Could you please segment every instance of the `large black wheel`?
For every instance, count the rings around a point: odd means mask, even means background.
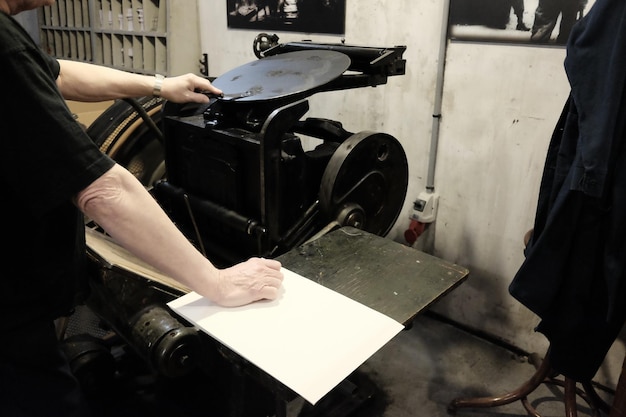
[[[405,198],[408,184],[408,165],[406,156],[400,142],[391,135],[367,131],[354,134],[344,141],[333,154],[324,172],[320,188],[320,206],[322,211],[329,219],[334,220],[341,226],[352,226],[383,237],[389,232],[398,217]]]
[[[101,150],[130,171],[147,187],[165,176],[165,170],[164,151],[162,143],[162,133],[160,129],[162,114],[163,98],[143,97],[135,100],[117,100],[107,109],[88,127],[87,132],[94,142],[99,146]]]

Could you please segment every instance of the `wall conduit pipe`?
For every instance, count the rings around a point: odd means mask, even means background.
[[[435,170],[439,137],[439,130],[441,118],[441,114],[443,90],[444,76],[449,24],[449,18],[450,0],[444,0],[443,2],[441,34],[440,41],[437,66],[438,66],[435,90],[434,104],[431,135],[431,142],[429,154],[428,173],[427,172],[426,190],[433,193],[435,188],[434,184]]]

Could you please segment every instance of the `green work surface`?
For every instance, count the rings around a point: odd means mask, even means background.
[[[415,316],[461,283],[468,275],[467,269],[391,240],[351,227],[343,227],[294,249],[278,257],[284,267],[292,271],[378,311],[404,324],[408,324]]]

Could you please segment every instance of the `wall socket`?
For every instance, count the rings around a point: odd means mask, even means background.
[[[423,223],[431,223],[435,221],[437,212],[439,196],[437,193],[427,192],[421,192],[413,204],[413,212],[410,217],[413,219]]]

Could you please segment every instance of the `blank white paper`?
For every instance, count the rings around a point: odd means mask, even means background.
[[[312,404],[317,402],[403,329],[403,325],[383,314],[284,268],[284,280],[280,296],[272,301],[260,301],[241,307],[221,307],[193,292],[167,303],[172,309],[218,341],[257,366],[294,391]]]

